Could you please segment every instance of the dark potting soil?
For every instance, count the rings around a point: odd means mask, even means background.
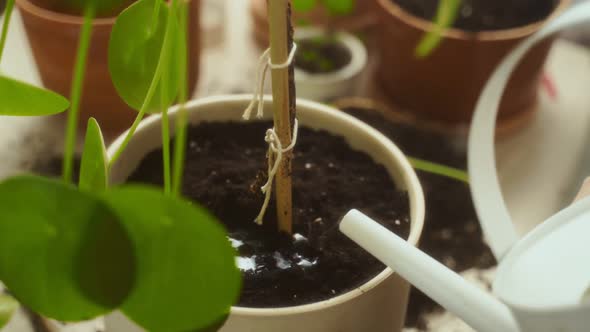
[[[425,224],[420,242],[421,249],[454,271],[461,272],[472,268],[487,269],[497,264],[489,247],[484,243],[481,229],[477,219],[468,185],[459,181],[424,172],[417,172],[424,191],[426,203],[426,213]],[[430,131],[422,130],[413,126],[389,121],[377,112],[350,108],[343,110],[364,121],[380,131],[398,145],[403,152],[411,156],[461,169],[466,169],[465,139],[447,137]],[[405,326],[425,329],[424,315],[431,312],[444,309],[416,289],[412,288]]]
[[[185,196],[205,206],[224,223],[229,232],[232,242],[239,252],[238,262],[243,272],[244,283],[239,305],[250,307],[279,307],[306,304],[333,297],[355,288],[374,277],[385,268],[382,264],[338,231],[338,222],[352,208],[356,208],[375,218],[402,237],[409,235],[409,205],[407,193],[397,190],[384,167],[376,164],[364,153],[353,151],[343,139],[324,132],[301,128],[293,162],[294,237],[278,234],[275,227],[276,221],[274,202],[269,207],[263,227],[252,222],[258,213],[264,198],[259,189],[265,183],[266,158],[265,132],[272,124],[259,123],[209,123],[190,128],[183,192]],[[144,159],[129,181],[162,185],[162,164],[161,151],[154,151]]]
[[[541,21],[550,15],[559,3],[559,0],[462,0],[460,12],[453,27],[474,32],[506,29],[518,27]],[[392,0],[406,10],[414,15],[430,21],[435,17],[438,5],[442,1],[436,0]]]
[[[325,38],[306,39],[297,41],[298,49],[295,58],[295,63],[296,67],[306,72],[314,74],[329,73],[341,69],[350,63],[352,56],[349,50],[341,44],[337,38],[333,37],[323,37]]]

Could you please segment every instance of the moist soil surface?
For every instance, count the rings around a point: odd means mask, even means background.
[[[409,205],[407,193],[397,189],[383,166],[375,164],[367,155],[352,150],[345,141],[326,132],[301,128],[293,162],[294,237],[276,232],[275,205],[272,201],[266,216],[264,226],[258,226],[253,222],[264,200],[259,188],[266,182],[266,144],[264,140],[265,131],[272,126],[270,122],[247,123],[208,123],[190,128],[183,191],[184,195],[207,208],[225,224],[232,242],[239,252],[238,264],[243,272],[244,284],[238,305],[250,307],[281,307],[305,304],[327,299],[354,289],[374,277],[384,269],[383,265],[338,231],[338,222],[352,207],[361,210],[404,238],[409,234]],[[158,149],[144,159],[129,181],[162,185],[162,152]]]
[[[454,271],[461,272],[472,268],[485,269],[495,266],[496,262],[490,249],[483,241],[482,231],[477,219],[468,185],[462,182],[437,175],[418,171],[417,173],[425,194],[426,206],[425,224],[420,242],[421,249]],[[420,129],[415,126],[390,121],[377,112],[350,108],[345,111],[369,124],[391,139],[406,155],[461,169],[466,169],[465,139],[446,136]],[[412,287],[406,322],[406,326],[426,330],[424,318],[424,314],[445,310],[419,291]]]
[[[298,49],[295,58],[295,63],[296,67],[306,72],[313,74],[323,74],[333,72],[341,69],[350,63],[352,56],[349,50],[338,41],[337,37],[322,37],[324,38],[306,39],[297,41]]]
[[[559,3],[559,0],[462,0],[460,12],[454,25],[453,26],[460,29],[474,32],[507,29],[518,27],[541,21],[549,16]],[[431,20],[435,17],[440,0],[391,0],[406,10],[414,15],[427,20]]]

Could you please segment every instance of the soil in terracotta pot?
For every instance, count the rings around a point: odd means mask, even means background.
[[[341,69],[350,63],[352,56],[349,50],[339,42],[337,38],[333,37],[324,37],[320,38],[300,40],[297,43],[298,47],[298,51],[295,57],[295,61],[296,67],[308,73],[315,74],[330,73]]]
[[[462,3],[460,13],[454,25],[457,28],[473,32],[495,30],[508,29],[522,26],[541,21],[548,17],[558,4],[560,0],[463,0]],[[392,0],[410,13],[427,20],[432,20],[435,16],[440,0]]]
[[[352,208],[356,208],[381,221],[384,225],[404,238],[409,234],[409,205],[407,192],[398,190],[383,166],[375,164],[367,155],[352,150],[343,139],[324,132],[301,128],[295,154],[293,168],[294,236],[278,235],[275,226],[276,220],[274,202],[268,209],[263,227],[258,226],[253,222],[264,200],[260,190],[265,180],[267,146],[263,140],[265,132],[272,123],[209,123],[190,128],[183,192],[185,196],[205,206],[225,224],[233,243],[240,255],[238,262],[243,272],[244,285],[239,305],[250,307],[280,307],[305,304],[327,299],[354,289],[374,277],[384,269],[383,265],[338,231],[338,222]],[[162,185],[161,151],[155,151],[144,159],[129,181]]]
[[[492,252],[484,242],[481,229],[477,219],[468,185],[455,180],[423,172],[417,172],[424,191],[426,203],[426,215],[424,228],[420,242],[421,249],[456,272],[462,272],[471,268],[486,269],[496,265]],[[371,125],[387,136],[401,148],[408,155],[461,169],[466,169],[466,155],[464,147],[466,143],[463,138],[452,138],[388,120],[376,112],[350,108],[345,111]],[[435,311],[443,311],[441,307],[415,288],[412,288],[406,323],[406,327],[414,327],[425,330],[424,315]]]

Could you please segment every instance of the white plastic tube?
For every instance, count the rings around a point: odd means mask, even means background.
[[[340,225],[340,229],[343,233],[434,300],[450,311],[458,315],[468,324],[478,331],[485,332],[515,332],[519,331],[510,311],[507,307],[488,293],[467,282],[463,278],[404,240],[357,210],[351,210],[343,219]]]

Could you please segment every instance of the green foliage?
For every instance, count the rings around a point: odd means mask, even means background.
[[[415,158],[408,157],[409,161],[415,169],[423,171],[430,173],[439,175],[460,181],[467,183],[469,183],[469,179],[468,175],[465,171],[431,162]]]
[[[15,80],[6,77],[0,76],[0,115],[17,116],[39,116],[56,114],[65,111],[69,106],[69,102],[64,97],[49,91]],[[14,0],[8,0],[6,3],[6,10],[0,35],[0,61],[4,50],[14,5]]]
[[[162,105],[171,105],[176,98],[179,87],[180,70],[175,60],[179,55],[179,33],[177,20],[169,19],[170,8],[160,0],[139,0],[120,14],[116,21],[111,36],[109,47],[109,68],[113,82],[118,92],[128,105],[137,110],[145,108],[147,112],[160,112]],[[161,73],[165,68],[168,78],[167,82],[152,87],[153,83],[159,81]],[[166,93],[158,94],[153,93],[162,89],[166,89]],[[144,104],[150,92],[148,106]],[[161,100],[162,96],[166,96],[166,100]]]
[[[349,15],[354,12],[355,6],[355,0],[320,0],[326,8],[330,14],[335,15]]]
[[[0,330],[10,321],[14,313],[19,306],[19,304],[13,297],[4,294],[0,294]]]
[[[126,315],[149,331],[175,332],[192,331],[210,326],[229,313],[230,307],[237,299],[240,288],[241,278],[234,261],[235,252],[228,241],[223,227],[212,217],[196,205],[145,187],[127,187],[115,189],[105,195],[105,199],[129,232],[137,254],[138,279],[135,288],[122,308]]]
[[[56,114],[64,111],[69,107],[69,103],[67,99],[55,93],[14,80],[6,77],[0,76],[0,115],[19,116],[39,116]]]
[[[354,12],[356,4],[356,0],[319,0],[319,3],[325,7],[325,8],[331,15],[338,16],[350,15]],[[309,12],[315,8],[318,4],[318,0],[292,0],[293,8],[296,12],[305,13]]]
[[[425,57],[431,54],[438,46],[442,40],[443,36],[442,35],[445,31],[453,25],[459,13],[462,1],[463,0],[441,0],[437,12],[434,22],[435,25],[433,29],[428,32],[422,39],[416,49],[416,56],[421,57]]]
[[[107,171],[107,160],[106,149],[101,131],[98,123],[94,118],[90,118],[88,122],[86,135],[80,170],[79,189],[94,192],[99,192],[104,191],[107,187],[108,176]]]
[[[14,6],[15,1],[13,0],[3,1],[5,0],[1,0],[0,7],[1,10],[0,13],[6,9],[6,13],[4,17],[2,28],[0,35],[0,60],[2,57],[4,48],[6,43],[8,30],[10,23]]]
[[[179,96],[179,100],[180,106],[177,120],[176,121],[176,133],[174,151],[174,161],[172,173],[172,193],[180,196],[182,188],[187,140],[188,114],[185,106],[188,96],[188,10],[188,6],[186,2],[174,0],[179,6],[179,16],[181,39],[180,47],[181,49],[180,57],[178,59],[178,65],[181,70]]]
[[[292,2],[293,8],[296,12],[305,13],[310,11],[314,9],[317,4],[317,0],[293,0]]]
[[[67,116],[67,122],[62,175],[64,182],[71,183],[73,180],[74,154],[76,143],[79,113],[84,79],[93,26],[92,24],[95,14],[93,7],[89,7],[85,12],[82,26],[78,46],[70,95],[71,101],[71,107]]]
[[[79,188],[70,185],[78,109],[81,99],[83,81],[94,15],[124,2],[115,0],[101,1],[97,0],[83,1],[67,0],[70,5],[84,11],[84,23],[81,35],[71,93],[72,105],[68,120],[63,182],[31,176],[15,177],[0,183],[0,278],[22,303],[44,316],[65,321],[87,320],[120,307],[132,319],[151,331],[215,331],[223,324],[239,294],[241,277],[234,260],[235,253],[219,223],[199,207],[181,199],[146,187],[107,188],[108,174],[104,141],[98,123],[92,118],[88,124],[82,160]],[[115,26],[109,50],[109,66],[118,90],[126,101],[140,111],[125,142],[129,141],[145,112],[167,108],[178,95],[181,102],[186,101],[186,35],[187,7],[184,1],[173,0],[170,7],[161,0],[141,0],[121,14]],[[66,98],[0,76],[0,115],[42,115],[58,113],[69,106]],[[177,123],[177,146],[184,147],[186,138],[186,113],[182,112]],[[180,188],[184,148],[175,153],[175,187]],[[9,315],[9,310],[2,307],[6,300],[0,298],[0,322]],[[6,18],[3,30],[3,36],[9,27]],[[124,151],[125,143],[112,162]],[[4,42],[4,38],[0,42],[0,55]],[[168,136],[167,123],[163,135]]]
[[[0,184],[0,279],[21,302],[40,314],[63,321],[79,321],[105,314],[118,306],[127,296],[133,283],[135,261],[130,240],[125,231],[116,220],[107,205],[91,195],[58,181],[32,176],[21,176],[9,179]]]

